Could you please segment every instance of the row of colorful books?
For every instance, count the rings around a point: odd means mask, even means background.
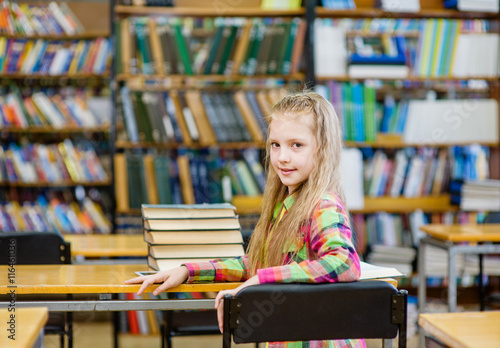
[[[11,142],[6,148],[0,147],[0,183],[48,184],[89,183],[101,183],[106,182],[109,178],[107,173],[100,159],[95,150],[89,142],[79,142],[75,144],[69,139],[65,139],[62,143],[46,144],[35,143],[24,145],[19,145]]]
[[[112,54],[112,49],[110,40],[106,38],[86,39],[67,41],[39,39],[13,39],[4,37],[0,37],[0,72],[4,74],[24,74],[61,75],[90,74],[101,75],[109,72]]]
[[[90,128],[91,127],[104,127],[109,126],[111,117],[110,112],[110,102],[109,98],[96,96],[87,97],[85,90],[74,90],[70,88],[59,90],[57,94],[52,90],[29,91],[31,93],[22,95],[16,84],[11,84],[7,90],[0,90],[0,126],[25,129],[31,127],[44,127],[48,126],[56,129],[68,127]]]
[[[352,214],[352,223],[357,247],[361,254],[368,254],[373,245],[379,245],[410,248],[415,247],[419,245],[419,240],[426,234],[420,230],[420,226],[431,223],[440,224],[471,224],[482,223],[486,214],[483,212],[467,212],[463,211],[438,213],[426,213],[421,210],[415,210],[414,212],[403,214],[390,214],[383,212],[372,214]]]
[[[459,77],[463,78],[478,77],[495,77],[499,74],[497,63],[498,57],[499,37],[498,33],[481,31],[481,26],[475,27],[475,32],[461,32],[467,25],[460,20],[440,19],[427,19],[419,21],[418,35],[398,31],[392,39],[386,35],[365,38],[363,34],[347,35],[346,28],[338,26],[331,19],[315,19],[315,40],[325,40],[329,44],[315,46],[315,57],[316,75],[321,76],[349,76],[355,78],[407,78],[410,74],[421,77]],[[393,42],[398,54],[393,57],[386,51],[388,43]]]
[[[393,35],[398,34],[418,34],[422,26],[428,19],[406,18],[333,18],[328,20],[334,25],[332,26],[343,28],[347,33],[372,34],[389,34]],[[490,27],[490,23],[488,20],[478,19],[463,19],[459,21],[461,32],[488,32]]]
[[[302,19],[270,18],[216,18],[213,29],[198,35],[196,31],[188,31],[188,27],[183,27],[181,19],[157,17],[159,18],[123,18],[117,27],[119,40],[119,50],[121,59],[118,71],[128,74],[156,74],[160,75],[177,74],[191,75],[196,74],[245,75],[289,74],[298,72],[304,43],[306,24]]]
[[[33,36],[36,35],[72,35],[83,32],[84,28],[77,17],[65,2],[58,3],[54,1],[43,4],[18,3],[17,1],[3,0],[0,5],[0,34]]]
[[[262,194],[265,184],[264,169],[260,163],[258,149],[246,149],[241,151],[241,158],[224,158],[224,154],[209,152],[181,152],[175,157],[168,154],[116,154],[114,158],[115,168],[115,178],[117,211],[126,212],[133,208],[139,208],[142,203],[157,204],[170,204],[219,203],[225,201],[231,201],[233,195],[243,195],[254,196]]]
[[[264,117],[270,112],[271,105],[285,92],[281,90],[274,90],[223,92],[201,92],[196,90],[161,92],[149,92],[131,91],[125,86],[120,90],[121,106],[126,133],[125,138],[132,142],[181,143],[186,145],[199,144],[203,146],[210,146],[218,143],[237,142],[247,142],[264,143],[267,132],[267,124]]]
[[[371,150],[363,149],[365,155],[364,168],[364,195],[373,197],[384,196],[398,197],[403,196],[408,198],[442,194],[449,191],[449,180],[478,180],[487,179],[489,175],[488,165],[489,159],[489,148],[485,146],[471,145],[470,146],[443,148],[407,148],[398,150],[391,159],[385,151],[378,150],[373,153]]]
[[[0,203],[0,230],[6,232],[35,232],[56,231],[60,233],[110,233],[112,228],[108,218],[104,213],[100,205],[87,196],[77,203],[77,201],[67,202],[54,197],[49,200],[41,194],[35,201],[30,202],[26,201],[21,204],[16,201],[12,201]]]

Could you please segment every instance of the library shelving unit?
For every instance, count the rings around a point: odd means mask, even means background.
[[[107,91],[111,53],[108,44],[110,35],[109,24],[109,4],[102,2],[37,3],[4,2],[0,32],[1,60],[0,79],[1,138],[0,157],[0,231],[33,231],[56,230],[61,233],[111,233],[111,195],[112,183],[109,163],[109,130],[111,118],[109,112],[110,100]]]
[[[223,8],[201,1],[177,1],[174,7],[134,6],[119,4],[114,5],[116,53],[114,68],[116,117],[115,126],[123,131],[116,131],[114,162],[116,200],[116,233],[140,231],[140,202],[159,203],[213,203],[223,201],[221,176],[231,177],[228,190],[259,197],[262,192],[248,175],[253,187],[246,189],[240,181],[240,169],[250,175],[251,165],[243,163],[243,153],[247,153],[261,167],[260,158],[264,145],[266,128],[263,117],[272,102],[278,99],[285,88],[301,85],[308,80],[302,53],[306,34],[305,9],[281,10],[260,9],[260,1],[247,1],[240,6],[228,6]],[[149,130],[165,128],[157,135]],[[136,227],[129,228],[135,215]],[[271,49],[273,45],[281,47],[280,51]],[[169,172],[161,177],[161,170]],[[165,114],[168,119],[165,127]]]
[[[326,69],[318,69],[318,59],[315,60],[315,80],[330,97],[337,111],[345,112],[349,106],[336,100],[335,88],[345,91],[355,85],[373,89],[373,102],[381,105],[381,110],[370,109],[381,114],[380,119],[373,119],[371,139],[367,133],[357,140],[347,134],[346,147],[359,149],[365,158],[365,181],[372,153],[389,159],[394,158],[398,152],[413,148],[414,153],[432,153],[435,158],[441,151],[447,153],[448,166],[456,148],[470,149],[475,146],[483,148],[489,169],[485,176],[494,179],[500,179],[500,145],[498,141],[498,129],[493,129],[497,139],[491,140],[460,138],[445,142],[430,137],[423,141],[405,141],[406,131],[394,132],[382,131],[386,101],[402,104],[403,99],[410,104],[412,100],[448,100],[459,99],[461,103],[479,99],[487,99],[497,105],[492,114],[494,128],[498,128],[498,103],[500,99],[500,85],[497,60],[494,71],[476,73],[472,70],[461,75],[458,68],[453,71],[453,64],[460,58],[474,56],[474,49],[462,50],[458,58],[456,42],[447,44],[443,30],[450,36],[450,28],[456,25],[457,34],[490,36],[497,51],[500,25],[499,13],[479,12],[461,12],[457,10],[443,8],[443,0],[420,0],[420,12],[412,13],[388,12],[376,7],[374,0],[355,0],[356,8],[351,10],[337,10],[324,8],[318,5],[306,10],[314,13],[311,19],[325,26],[341,27],[343,37],[347,45],[344,70],[338,69],[331,73]],[[380,227],[376,227],[376,233],[371,235],[366,231],[380,223],[387,231],[386,214],[369,222],[370,216],[387,213],[397,216],[408,216],[389,224],[413,230],[411,214],[418,209],[428,220],[420,220],[441,223],[478,223],[482,212],[461,212],[457,203],[451,204],[453,194],[450,184],[454,172],[451,168],[446,175],[448,181],[438,193],[432,190],[423,195],[414,196],[379,194],[365,196],[363,209],[352,209],[354,225],[358,240],[364,245],[357,245],[366,257],[373,249],[373,244],[394,244],[394,236],[380,240]],[[364,76],[360,73],[356,74],[348,68],[356,63],[353,53],[358,53],[360,43],[374,42],[393,39],[398,45],[402,42],[407,69],[404,76],[383,75],[383,74]],[[396,237],[397,246],[415,248],[416,236]],[[485,64],[490,57],[498,57],[496,53],[483,51],[483,56],[478,60],[470,62],[471,66]],[[351,98],[354,110],[361,99],[361,108],[366,101],[366,90],[362,90],[360,99]],[[252,204],[241,199],[236,202],[244,210],[253,211]],[[480,123],[481,112],[473,112],[464,117],[470,117]],[[454,113],[448,114],[442,110],[434,116],[444,119]],[[395,164],[393,163],[388,180],[393,180]],[[363,132],[367,132],[366,114]],[[482,28],[474,27],[471,23],[481,24]],[[448,121],[449,128],[458,126]],[[426,64],[424,51],[429,57]],[[425,63],[429,70],[422,70]],[[323,48],[328,51],[326,43]],[[426,174],[423,169],[420,175]]]

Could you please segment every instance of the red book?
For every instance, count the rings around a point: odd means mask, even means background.
[[[129,321],[129,325],[130,333],[133,334],[139,334],[139,326],[138,324],[137,315],[135,311],[129,311],[128,310],[127,315]],[[134,297],[132,293],[127,293],[126,296],[127,300],[132,300],[135,298]]]

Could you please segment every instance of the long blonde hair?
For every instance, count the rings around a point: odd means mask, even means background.
[[[270,159],[270,147],[269,140],[266,146],[266,156],[267,182],[263,197],[262,213],[251,238],[248,251],[250,274],[254,275],[264,264],[265,255],[268,255],[267,266],[278,266],[283,264],[287,254],[282,250],[287,250],[293,245],[298,245],[302,226],[310,219],[311,215],[325,192],[334,192],[344,201],[344,196],[340,184],[340,159],[342,151],[342,134],[339,119],[331,103],[317,93],[306,91],[289,95],[283,98],[274,105],[269,116],[269,128],[272,127],[272,122],[278,118],[312,117],[312,130],[316,137],[317,147],[314,160],[315,165],[308,179],[303,182],[294,192],[294,204],[290,210],[274,228],[271,242],[266,253],[265,248],[266,240],[275,207],[287,196],[288,189],[281,182],[279,177],[272,167]]]

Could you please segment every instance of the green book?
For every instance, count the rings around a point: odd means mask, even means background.
[[[142,92],[136,91],[131,91],[130,94],[134,108],[136,120],[139,130],[139,137],[141,141],[153,142],[152,129],[149,119],[146,107],[142,99]]]
[[[213,38],[212,44],[207,61],[204,67],[204,74],[211,74],[213,64],[215,60],[217,53],[219,47],[222,39],[222,34],[224,29],[224,25],[220,24],[222,25],[218,26],[215,34]]]
[[[238,30],[238,26],[234,25],[233,25],[229,28],[230,32],[228,38],[221,56],[217,73],[219,74],[223,74],[225,70],[228,59],[235,42],[235,38],[237,34]]]
[[[154,160],[155,175],[156,177],[159,202],[159,204],[173,204],[171,188],[170,168],[170,160],[168,155],[157,155]]]
[[[287,44],[284,55],[282,61],[281,70],[277,70],[285,75],[290,73],[291,69],[291,58],[293,50],[293,47],[300,23],[300,18],[294,18],[291,23],[290,30],[288,36]]]
[[[121,21],[114,21],[114,24],[113,22],[115,36],[114,40],[115,48],[114,46],[115,52],[114,58],[113,60],[114,64],[115,74],[121,74],[123,71],[121,55],[122,50],[121,43]]]
[[[175,39],[180,56],[182,62],[185,70],[185,75],[193,75],[193,71],[192,66],[191,57],[187,43],[182,33],[182,29],[180,24],[173,24],[173,28]]]
[[[371,87],[364,86],[363,89],[364,108],[365,128],[365,141],[372,142],[376,140],[376,118],[375,114],[376,94],[375,88]]]

